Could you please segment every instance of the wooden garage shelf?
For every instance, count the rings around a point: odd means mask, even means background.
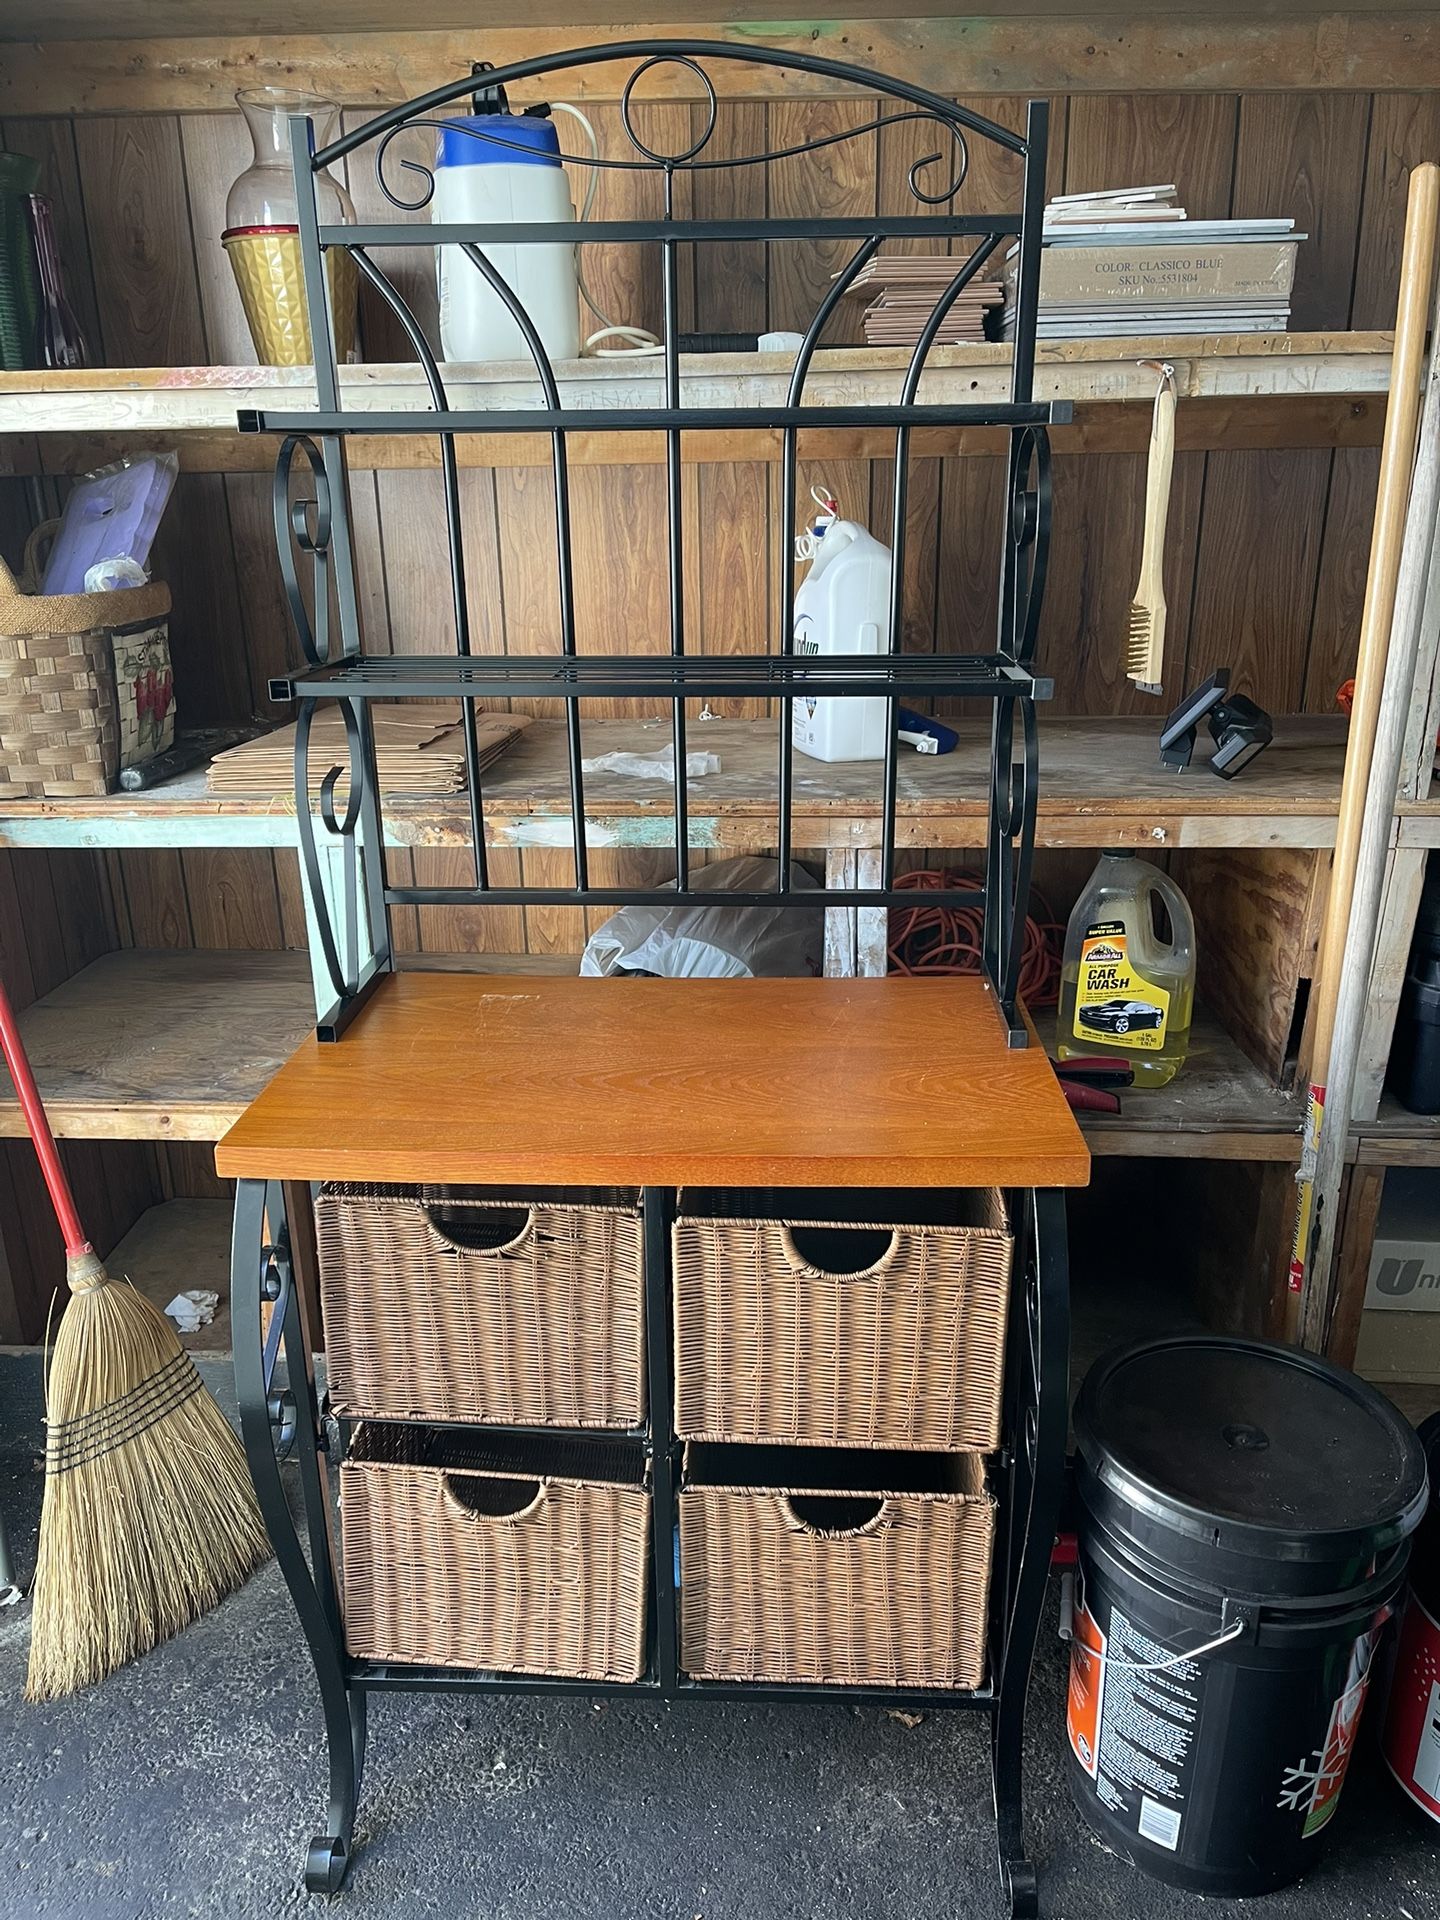
[[[54,1130],[62,1138],[217,1141],[314,1027],[313,991],[308,960],[303,952],[170,949],[117,951],[94,962],[21,1014],[21,1028]],[[575,974],[577,955],[430,954],[400,957],[402,966],[436,972]],[[0,1138],[24,1136],[25,1126],[6,1077],[0,1074]]]
[[[1178,776],[1158,765],[1158,719],[1042,718],[1038,845],[1053,847],[1327,847],[1333,845],[1346,724],[1340,717],[1300,716],[1282,721],[1275,744],[1239,780],[1219,781],[1202,766]],[[87,799],[0,802],[0,847],[294,846],[296,836],[290,791],[240,798],[207,794],[203,768],[144,792]],[[690,837],[693,847],[762,851],[774,844],[777,722],[719,720],[691,725],[690,744],[719,754],[722,772],[690,783]],[[932,758],[906,753],[900,762],[897,843],[904,848],[978,849],[983,846],[989,742],[982,722],[968,722],[956,752]],[[487,839],[499,847],[569,847],[571,836],[563,722],[536,721],[484,780]],[[825,764],[794,756],[793,844],[797,849],[878,848],[882,827],[879,763]],[[585,779],[590,846],[659,849],[674,843],[670,784],[606,774]],[[398,846],[469,845],[469,815],[463,798],[395,798],[384,809],[389,841]],[[586,753],[654,749],[669,741],[669,721],[586,720]],[[1414,802],[1407,822],[1419,845],[1440,844],[1440,802]]]
[[[55,1134],[71,1138],[217,1140],[313,1026],[313,1002],[308,963],[301,953],[182,950],[115,952],[96,961],[24,1011],[20,1025]],[[6,1081],[0,1104],[0,1137],[24,1135],[24,1122]]]
[[[70,1138],[218,1140],[313,1028],[309,966],[300,952],[122,951],[98,960],[26,1011],[21,1023],[57,1134]],[[1296,1158],[1300,1115],[1296,1096],[1275,1090],[1214,1021],[1201,1012],[1196,1019],[1188,1065],[1169,1088],[1125,1095],[1120,1116],[1085,1114],[1080,1120],[1092,1153],[1107,1156],[1193,1156],[1212,1159],[1283,1160]],[[429,954],[401,957],[401,967],[429,974],[533,977],[546,981],[575,975],[577,955]],[[21,1136],[24,1124],[7,1087],[0,1104],[0,1138]],[[1040,1035],[1048,1043],[1053,1015],[1038,1015]]]
[[[1140,363],[1162,357],[1177,367],[1179,447],[1377,444],[1387,388],[1391,337],[1381,333],[1287,333],[1039,343],[1034,385],[1036,400],[1069,399],[1081,409],[1075,424],[1055,429],[1056,450],[1126,451],[1146,444],[1155,375]],[[193,470],[269,470],[274,459],[274,437],[238,434],[239,411],[297,412],[316,406],[311,370],[216,366],[7,373],[0,381],[0,434],[38,436],[33,446],[12,449],[12,471],[66,471],[96,458],[96,437],[173,436],[183,465]],[[793,354],[682,356],[683,404],[750,407],[783,403]],[[806,405],[894,403],[909,355],[904,349],[856,347],[819,352],[806,385]],[[557,368],[564,405],[578,410],[652,408],[664,400],[660,363],[616,359],[565,363]],[[932,350],[921,395],[928,404],[984,404],[1008,397],[1010,348],[985,344]],[[470,411],[523,409],[540,403],[532,369],[518,364],[446,369],[451,406]],[[430,410],[421,368],[403,362],[342,369],[346,407],[374,412]],[[780,456],[779,430],[687,432],[681,450],[687,460],[766,460]],[[663,460],[664,435],[580,433],[569,438],[570,459],[578,465]],[[461,462],[479,466],[549,464],[548,438],[480,435],[458,439]],[[356,467],[436,464],[436,446],[419,440],[351,436],[350,461]],[[1003,430],[918,429],[911,438],[914,455],[1004,449]],[[825,448],[832,457],[890,456],[894,433],[867,429],[827,430]]]
[[[1221,1025],[1201,1010],[1194,1019],[1189,1055],[1182,1070],[1167,1087],[1121,1093],[1122,1113],[1079,1115],[1092,1155],[1259,1161],[1298,1161],[1303,1108],[1298,1094],[1276,1089],[1230,1038]],[[1036,1019],[1042,1039],[1050,1039],[1050,1015]]]
[[[1417,1115],[1404,1108],[1392,1094],[1384,1093],[1381,1098],[1377,1119],[1362,1124],[1357,1130],[1357,1158],[1361,1163],[1376,1166],[1440,1167],[1440,1116]]]

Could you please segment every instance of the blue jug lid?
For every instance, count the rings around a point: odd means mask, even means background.
[[[552,120],[520,115],[490,114],[458,116],[446,120],[439,129],[437,141],[437,165],[446,167],[506,163],[560,166],[559,134]]]

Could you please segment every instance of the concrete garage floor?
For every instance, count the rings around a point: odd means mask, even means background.
[[[335,1920],[911,1920],[989,1920],[1002,1914],[991,1850],[985,1727],[969,1715],[932,1714],[912,1729],[880,1712],[835,1708],[597,1706],[580,1698],[440,1701],[391,1697],[373,1699],[358,1853]],[[303,1642],[274,1566],[189,1632],[78,1700],[38,1709],[20,1703],[29,1608],[0,1612],[0,1920],[286,1920],[325,1913],[329,1904],[299,1890],[304,1846],[321,1815],[323,1763],[318,1709]],[[1406,1809],[1366,1750],[1351,1771],[1331,1851],[1304,1884],[1261,1902],[1206,1901],[1166,1889],[1106,1854],[1085,1830],[1069,1801],[1061,1766],[1064,1659],[1047,1632],[1033,1690],[1028,1798],[1031,1842],[1049,1920],[1108,1915],[1268,1920],[1429,1920],[1440,1915],[1440,1836]],[[0,1359],[0,1493],[23,1576],[31,1567],[39,1500],[37,1379],[33,1360]]]

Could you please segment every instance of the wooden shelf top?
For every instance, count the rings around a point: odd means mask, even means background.
[[[1158,718],[1050,718],[1041,710],[1038,844],[1055,847],[1331,846],[1334,836],[1347,723],[1339,716],[1295,716],[1278,721],[1276,743],[1235,782],[1217,780],[1202,766],[1176,776],[1157,763]],[[0,847],[294,846],[296,834],[290,790],[240,797],[211,795],[201,768],[144,792],[95,798],[0,802]],[[762,851],[774,845],[777,720],[693,722],[689,744],[718,754],[722,771],[690,784],[690,836],[695,847]],[[898,783],[899,844],[916,848],[983,847],[989,754],[985,722],[961,721],[961,745],[949,756],[902,755]],[[498,847],[568,847],[571,842],[564,723],[538,719],[485,777],[487,839]],[[826,765],[797,754],[793,758],[795,848],[872,848],[880,845],[880,763]],[[674,844],[670,784],[599,773],[585,780],[591,846],[653,848]],[[398,847],[468,845],[468,809],[462,796],[395,795],[386,806],[387,840]],[[651,750],[669,740],[669,721],[585,720],[586,753]],[[1440,802],[1406,803],[1404,828],[1415,846],[1440,841]]]
[[[72,1138],[214,1140],[242,1112],[314,1023],[309,965],[299,952],[126,951],[103,956],[26,1010],[19,1024],[55,1134]],[[25,1123],[6,1076],[0,1075],[0,1138],[25,1136]]]
[[[991,997],[979,980],[606,980],[401,973],[385,980],[337,1044],[306,1041],[220,1143],[215,1161],[221,1176],[472,1183],[844,1186],[1085,1185],[1090,1157],[1041,1049],[1009,1050]]]
[[[1174,364],[1180,399],[1312,400],[1327,395],[1378,395],[1387,391],[1391,338],[1386,333],[1298,333],[1168,336],[1128,340],[1041,341],[1037,347],[1034,397],[1105,404],[1152,401],[1156,376],[1141,362],[1164,358]],[[0,433],[235,432],[240,409],[283,412],[314,410],[316,399],[312,370],[223,366],[62,370],[6,373],[0,380]],[[682,404],[708,407],[783,405],[794,359],[792,353],[682,355]],[[806,385],[805,404],[893,404],[908,361],[908,348],[850,347],[818,352]],[[663,400],[663,369],[658,361],[616,359],[557,363],[563,405],[578,409],[654,407]],[[1010,347],[976,343],[933,350],[919,398],[928,404],[986,404],[1008,398]],[[464,411],[523,409],[541,405],[533,369],[519,362],[444,368],[450,405]],[[362,411],[430,410],[429,396],[419,364],[379,363],[341,369],[344,406]]]

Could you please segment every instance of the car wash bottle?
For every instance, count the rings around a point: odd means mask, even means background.
[[[1057,1054],[1060,1060],[1096,1056],[1121,1057],[1133,1067],[1135,1087],[1160,1087],[1172,1079],[1186,1058],[1191,1027],[1196,956],[1193,916],[1182,892],[1161,870],[1123,851],[1105,851],[1071,914],[1066,934],[1058,1017]]]

